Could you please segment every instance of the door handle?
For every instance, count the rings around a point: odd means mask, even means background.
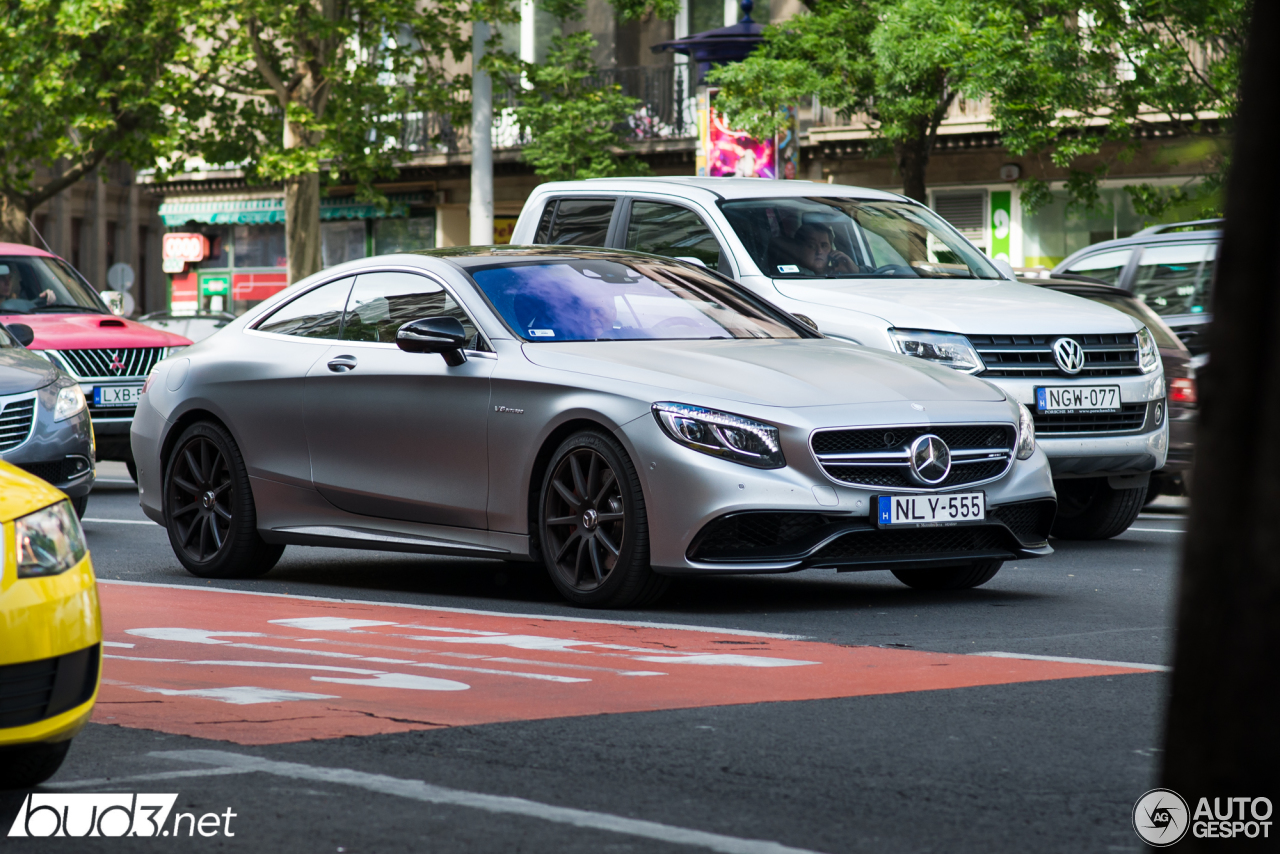
[[[357,361],[356,357],[348,355],[336,356],[335,358],[327,363],[329,370],[336,373],[343,373],[353,370],[357,365]]]

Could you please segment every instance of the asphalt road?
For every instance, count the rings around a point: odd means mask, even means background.
[[[175,812],[233,814],[230,835],[183,837],[183,846],[282,852],[511,851],[809,851],[1138,851],[1144,847],[1129,824],[1133,803],[1154,784],[1166,673],[1115,667],[1077,678],[1069,665],[1042,661],[1031,666],[1066,669],[1053,676],[916,691],[917,683],[869,695],[716,705],[714,695],[692,707],[654,702],[654,710],[517,720],[268,744],[195,737],[163,720],[145,729],[93,722],[80,736],[46,792],[179,792]],[[664,626],[785,635],[823,644],[808,649],[858,656],[904,650],[902,664],[886,663],[883,679],[906,679],[930,661],[971,662],[970,654],[987,652],[1160,666],[1168,664],[1178,545],[1184,520],[1176,511],[1144,515],[1129,533],[1103,543],[1055,543],[1055,556],[1011,564],[981,589],[943,595],[911,591],[886,572],[836,574],[831,572],[681,581],[657,607],[635,612],[586,613],[565,605],[539,570],[495,562],[293,547],[270,575],[254,581],[208,582],[190,577],[172,557],[163,529],[145,522],[128,484],[106,481],[91,497],[85,525],[99,579],[555,618],[599,618]],[[76,851],[157,850],[167,844],[148,840],[82,839]],[[66,850],[67,840],[4,840],[15,850]],[[6,832],[24,798],[0,795],[0,833]],[[105,585],[113,596],[163,589]],[[748,689],[756,671],[744,669],[732,687]],[[119,666],[113,659],[103,666],[108,681]],[[711,637],[679,628],[679,638]],[[910,652],[966,655],[931,658]]]

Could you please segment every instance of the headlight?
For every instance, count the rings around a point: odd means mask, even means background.
[[[164,358],[169,358],[186,349],[190,345],[182,345],[166,348]]]
[[[907,355],[914,356],[964,372],[971,373],[982,371],[985,367],[977,353],[965,336],[957,334],[925,331],[890,329],[889,334],[898,352]]]
[[[1156,370],[1160,365],[1160,354],[1154,338],[1148,328],[1144,326],[1138,333],[1139,355],[1140,366],[1143,373],[1150,373]]]
[[[779,432],[776,427],[736,415],[678,403],[660,402],[653,405],[654,415],[666,433],[675,441],[685,446],[701,452],[758,468],[780,468],[786,465],[780,446]]]
[[[1017,460],[1025,460],[1030,458],[1035,450],[1035,429],[1033,416],[1027,407],[1019,403],[1019,418],[1018,439],[1016,451]]]
[[[86,408],[86,399],[79,385],[72,385],[59,390],[54,409],[54,421],[60,421],[65,420],[78,414]]]
[[[71,569],[84,558],[86,551],[82,529],[69,501],[63,501],[15,520],[15,537],[17,545],[17,577],[22,578],[42,577],[56,575]]]

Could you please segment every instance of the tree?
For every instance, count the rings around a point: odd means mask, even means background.
[[[183,36],[192,19],[187,7],[169,0],[7,0],[0,8],[0,241],[28,242],[28,219],[40,204],[94,172],[107,158],[146,168],[173,151],[175,137],[198,108],[199,78],[180,73],[174,66],[196,50]]]
[[[1275,199],[1280,190],[1280,166],[1274,151],[1276,116],[1280,111],[1280,56],[1274,48],[1280,36],[1280,5],[1262,2],[1254,6],[1249,49],[1245,53],[1243,91],[1227,196],[1226,222],[1213,294],[1212,361],[1200,378],[1201,403],[1191,510],[1178,595],[1176,647],[1167,717],[1161,785],[1174,789],[1194,807],[1200,797],[1268,796],[1276,803],[1276,767],[1280,759],[1280,730],[1275,726],[1274,675],[1280,667],[1280,535],[1273,510],[1280,506],[1280,459],[1269,449],[1242,460],[1241,437],[1269,437],[1280,431],[1280,355],[1257,342],[1269,340],[1280,311],[1280,279],[1275,262],[1275,240],[1280,221]],[[1216,840],[1201,840],[1189,834],[1180,847],[1196,851],[1220,850]]]
[[[245,163],[248,179],[284,183],[289,280],[295,281],[321,269],[319,214],[322,171],[335,179],[344,174],[355,183],[363,200],[381,200],[372,183],[378,178],[394,174],[394,164],[405,159],[405,122],[427,113],[441,113],[461,122],[467,106],[456,96],[469,89],[470,76],[449,74],[448,62],[461,63],[470,52],[468,25],[474,16],[492,20],[510,15],[511,0],[496,0],[468,6],[461,0],[433,0],[427,15],[416,0],[205,0],[206,29],[201,41],[218,46],[191,64],[191,73],[210,76],[221,94],[202,133],[192,143],[208,162]]]

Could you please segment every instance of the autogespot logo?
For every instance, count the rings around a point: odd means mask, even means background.
[[[1143,840],[1154,847],[1165,847],[1173,845],[1183,838],[1189,827],[1188,805],[1178,794],[1169,789],[1157,788],[1149,791],[1139,798],[1133,807],[1132,820],[1134,829]]]
[[[8,833],[9,837],[190,837],[235,836],[230,821],[238,815],[229,808],[222,813],[206,813],[198,817],[193,813],[178,813],[169,818],[178,793],[96,794],[31,793],[26,797]]]

